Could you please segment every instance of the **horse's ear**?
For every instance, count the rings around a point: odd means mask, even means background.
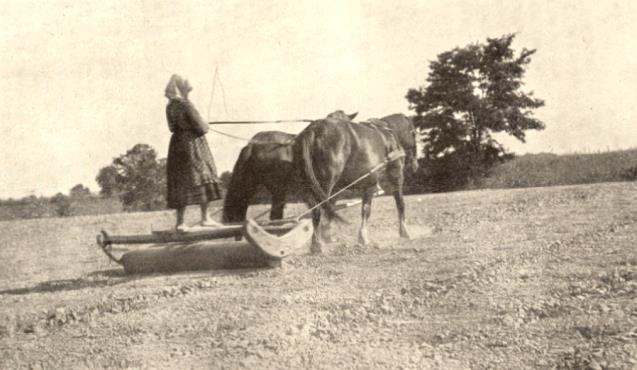
[[[350,120],[355,120],[353,119],[357,116],[358,112],[357,112],[347,115]]]

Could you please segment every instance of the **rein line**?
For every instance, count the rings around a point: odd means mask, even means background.
[[[293,123],[300,122],[307,123],[315,121],[311,119],[292,119],[290,120],[273,120],[251,121],[215,121],[207,122],[211,125],[220,124],[259,124],[280,123]]]
[[[228,133],[211,128],[210,127],[210,131],[238,140],[246,141],[250,144],[271,144],[288,145],[292,143],[293,139],[286,142],[278,143],[270,141],[260,140],[253,140],[246,138],[238,136],[233,135]]]
[[[249,142],[250,140],[246,138],[226,133],[225,132],[210,128],[210,131],[232,138],[239,140],[245,141]]]

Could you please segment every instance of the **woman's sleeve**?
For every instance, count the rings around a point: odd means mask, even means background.
[[[207,133],[209,129],[208,124],[202,118],[197,110],[191,102],[187,102],[186,107],[186,112],[190,122],[191,128],[196,132],[201,135],[203,135]]]
[[[169,110],[167,105],[166,110],[166,117],[168,125],[170,132],[174,132],[175,126],[174,122],[173,122],[169,113]]]

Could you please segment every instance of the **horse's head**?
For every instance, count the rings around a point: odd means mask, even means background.
[[[245,221],[250,198],[253,194],[253,188],[252,184],[253,176],[250,175],[249,166],[249,162],[252,155],[252,145],[246,145],[241,151],[233,169],[229,185],[224,198],[222,218],[223,223],[236,223]]]
[[[249,205],[245,195],[246,191],[236,182],[238,182],[234,173],[233,174],[233,178],[235,181],[228,190],[224,199],[222,215],[222,222],[225,224],[241,223],[245,221],[248,207]],[[252,195],[252,190],[247,190],[250,196]],[[239,172],[237,176],[242,176]]]
[[[406,155],[405,162],[410,171],[414,173],[418,170],[417,151],[417,138],[416,134],[417,132],[412,118],[401,114],[395,114],[382,118],[382,121],[386,122],[398,139],[398,140]]]

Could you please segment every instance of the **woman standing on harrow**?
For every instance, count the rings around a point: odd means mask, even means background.
[[[176,220],[176,230],[181,231],[186,231],[190,228],[184,224],[184,216],[187,205],[199,204],[201,209],[201,226],[219,226],[219,224],[211,219],[208,214],[208,202],[221,198],[217,180],[217,170],[205,136],[209,129],[194,106],[188,99],[188,95],[192,88],[187,80],[176,74],[171,77],[165,90],[165,95],[169,100],[166,110],[168,126],[172,134],[168,150],[167,165],[167,203],[168,207],[177,211]]]

